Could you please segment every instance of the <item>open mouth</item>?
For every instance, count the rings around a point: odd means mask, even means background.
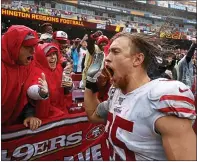
[[[49,62],[50,66],[55,66],[56,65],[56,61],[51,61]]]
[[[108,72],[109,73],[111,78],[114,76],[114,72],[112,68],[108,66],[106,66],[106,68]]]

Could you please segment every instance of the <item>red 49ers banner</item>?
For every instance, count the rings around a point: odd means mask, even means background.
[[[105,128],[103,124],[91,124],[88,120],[87,116],[83,112],[78,114],[73,114],[68,116],[66,115],[60,118],[52,119],[43,122],[43,124],[37,130],[33,131],[27,128],[22,125],[17,125],[4,129],[2,135],[2,147],[1,160],[35,160],[50,161],[48,160],[59,161],[67,160],[76,161],[102,161],[109,160],[109,155],[104,134],[104,128]]]

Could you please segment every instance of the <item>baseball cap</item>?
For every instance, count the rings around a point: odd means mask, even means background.
[[[57,31],[53,33],[53,39],[58,40],[65,40],[65,42],[68,38],[68,36],[66,32],[62,31]]]
[[[47,57],[49,55],[53,52],[58,52],[58,50],[56,46],[52,45],[51,45],[49,46],[48,46],[44,48],[44,52]]]
[[[45,34],[42,34],[40,38],[41,40],[52,39],[52,35],[48,33],[43,33]]]
[[[25,37],[22,43],[23,46],[34,46],[38,44],[38,39],[32,34],[34,33],[28,33]]]

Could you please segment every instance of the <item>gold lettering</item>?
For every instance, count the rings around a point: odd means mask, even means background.
[[[80,25],[80,22],[78,21],[76,21],[76,25]]]
[[[8,15],[14,16],[14,12],[9,10],[8,11]]]
[[[166,33],[166,38],[172,38],[172,35],[170,33]]]
[[[56,22],[58,23],[59,22],[59,18],[56,18]]]
[[[20,12],[19,12],[14,11],[14,16],[18,17],[18,12],[20,14]],[[20,16],[19,15],[19,17],[20,17]]]
[[[35,16],[37,15],[33,14],[31,16],[32,19],[35,19]]]
[[[2,9],[1,11],[2,15],[7,15],[7,11],[9,10],[6,10]]]
[[[83,26],[84,26],[83,22],[82,21],[80,25]]]

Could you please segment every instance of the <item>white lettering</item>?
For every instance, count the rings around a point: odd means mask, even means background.
[[[85,161],[90,161],[90,149],[89,147],[86,151],[86,154]],[[78,153],[78,157],[79,161],[84,161],[84,158],[83,153],[79,152],[81,153]]]
[[[70,135],[67,137],[67,141],[66,146],[73,145],[78,143],[82,141],[82,131],[81,131],[74,133]]]
[[[91,148],[92,160],[95,161],[103,161],[101,154],[100,148],[101,150],[101,144],[97,144],[99,145],[96,145],[92,147]]]
[[[19,160],[25,160],[23,161],[30,159],[32,156],[34,152],[34,148],[33,145],[29,144],[26,144],[21,146],[17,148],[16,148],[13,154],[13,157],[19,158],[20,157],[25,157],[22,159]],[[20,151],[23,150],[26,148],[27,150],[23,152]]]
[[[60,144],[61,147],[64,147],[66,144],[65,145],[66,137],[67,136],[63,135],[61,136],[60,136],[53,138],[49,140],[51,142],[51,146],[48,151],[51,151],[57,149],[57,145],[55,144]]]
[[[68,156],[70,157],[64,157],[64,161],[74,161],[74,157],[72,156]]]
[[[33,144],[35,149],[33,157],[34,156],[39,155],[44,153],[47,152],[48,144],[48,140],[46,140],[41,142],[35,143]]]
[[[8,158],[7,155],[8,154],[7,150],[2,150],[1,153],[1,157],[2,161],[11,161],[11,158]]]

